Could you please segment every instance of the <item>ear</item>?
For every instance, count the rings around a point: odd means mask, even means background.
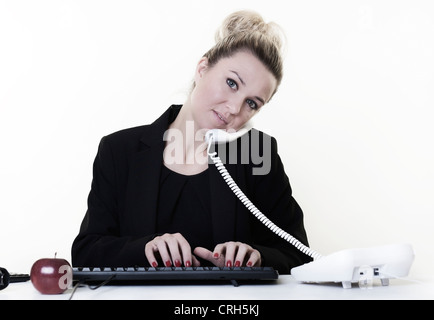
[[[204,57],[202,57],[199,61],[196,68],[195,77],[195,82],[196,82],[201,79],[208,68],[208,58]]]

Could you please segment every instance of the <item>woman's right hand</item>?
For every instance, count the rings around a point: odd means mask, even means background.
[[[183,265],[186,267],[196,266],[200,266],[200,263],[192,253],[191,248],[188,242],[180,233],[170,234],[167,233],[156,237],[145,245],[145,254],[149,264],[153,267],[159,267],[160,263],[164,266],[169,267],[173,266],[180,267]]]

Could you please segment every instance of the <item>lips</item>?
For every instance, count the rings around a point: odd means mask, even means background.
[[[228,123],[227,119],[221,114],[215,111],[214,112],[214,113],[216,117],[222,124],[227,125]]]

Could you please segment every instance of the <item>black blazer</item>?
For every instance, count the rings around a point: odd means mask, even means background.
[[[101,139],[93,166],[93,176],[91,188],[88,198],[88,208],[77,236],[72,243],[72,265],[76,267],[94,267],[149,266],[144,253],[145,244],[156,236],[157,207],[160,173],[163,163],[163,150],[165,145],[163,134],[179,112],[181,106],[173,105],[159,118],[151,124],[127,129],[105,136]],[[209,163],[210,196],[213,232],[212,236],[215,244],[231,241],[240,241],[248,244],[260,251],[264,266],[272,266],[282,274],[289,273],[291,268],[310,261],[312,259],[272,232],[250,213],[229,188],[214,165]],[[304,227],[302,211],[292,196],[292,190],[277,150],[276,139],[266,135],[271,143],[271,167],[268,175],[253,175],[252,170],[255,165],[251,160],[247,165],[232,159],[226,165],[228,171],[239,186],[260,211],[277,225],[308,246],[307,236]],[[255,131],[263,136],[263,132]]]

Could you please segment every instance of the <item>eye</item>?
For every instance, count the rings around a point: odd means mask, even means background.
[[[238,88],[238,87],[237,83],[233,80],[229,78],[226,81],[227,85],[232,89],[234,89],[234,90]]]
[[[247,99],[246,102],[250,108],[254,110],[258,109],[258,106],[256,102],[250,99]]]

